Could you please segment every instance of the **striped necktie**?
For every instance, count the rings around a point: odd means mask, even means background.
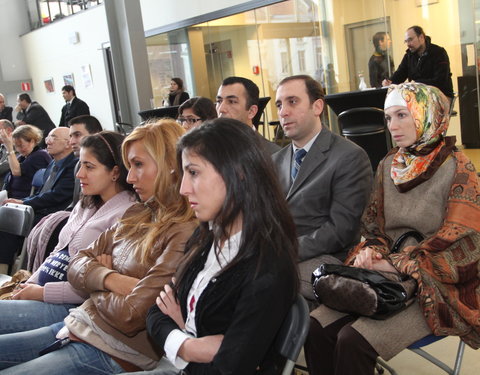
[[[294,181],[297,175],[303,160],[303,159],[307,152],[303,149],[297,149],[294,155],[294,159],[292,165],[291,173],[292,181]]]

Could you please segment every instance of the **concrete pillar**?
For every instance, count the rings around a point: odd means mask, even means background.
[[[114,74],[119,106],[120,121],[137,125],[142,121],[137,111],[151,109],[152,87],[150,77],[145,37],[141,12],[140,0],[105,0],[105,9],[109,34]]]

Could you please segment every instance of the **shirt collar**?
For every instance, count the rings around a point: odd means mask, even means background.
[[[314,135],[310,141],[302,147],[301,148],[294,145],[293,141],[292,143],[293,151],[293,155],[299,149],[304,149],[308,154],[308,152],[312,146],[316,139],[320,133],[320,132],[315,135]]]

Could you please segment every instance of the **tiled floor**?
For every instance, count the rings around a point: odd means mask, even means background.
[[[475,166],[478,172],[480,172],[480,149],[462,149],[463,152],[471,159]]]
[[[446,375],[446,373],[420,356],[408,350],[404,350],[387,363],[400,375]],[[458,337],[448,337],[444,339],[423,348],[432,355],[439,358],[449,366],[453,368],[459,341]],[[480,375],[480,350],[474,350],[466,345],[461,368],[460,375]],[[304,366],[305,364],[302,352],[298,363]],[[296,375],[304,375],[307,373],[297,370]],[[384,375],[390,375],[388,371],[384,371]]]

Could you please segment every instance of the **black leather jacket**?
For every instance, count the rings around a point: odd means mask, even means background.
[[[402,83],[407,79],[437,87],[448,97],[454,97],[452,83],[449,59],[448,55],[444,48],[431,43],[430,37],[426,36],[426,50],[420,55],[411,52],[407,50],[399,66],[390,79],[394,84]]]

